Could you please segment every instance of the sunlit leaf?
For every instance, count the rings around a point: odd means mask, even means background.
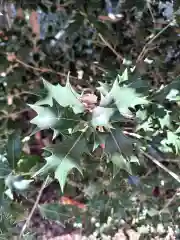
[[[19,181],[17,180],[16,179],[13,183],[14,188],[20,191],[22,191],[28,189],[31,182],[32,184],[33,180],[29,180],[23,179]]]
[[[97,106],[99,107],[94,108],[92,112],[92,118],[91,122],[93,127],[96,128],[97,126],[101,126],[108,127],[111,125],[109,125],[109,121],[115,110],[112,108],[107,108],[101,107]]]
[[[123,82],[128,80],[128,69],[126,68],[121,76],[119,76],[119,83]]]
[[[48,94],[46,98],[37,102],[36,105],[42,105],[47,104],[52,107],[53,103],[53,99],[57,101],[62,107],[70,107],[73,109],[74,113],[81,113],[84,111],[84,107],[80,100],[79,101],[80,96],[72,87],[70,84],[69,80],[67,78],[67,81],[66,86],[56,85],[56,86],[44,80],[43,82],[44,82],[45,87],[48,91]]]
[[[167,138],[163,139],[161,142],[161,143],[164,147],[168,146],[166,147],[172,147],[170,146],[174,147],[176,155],[177,154],[180,152],[180,137],[174,133],[170,131],[167,131]]]
[[[38,128],[40,129],[44,129],[53,128],[56,124],[58,121],[58,117],[55,113],[51,108],[39,106],[30,104],[29,106],[35,111],[36,111],[37,115],[36,117],[31,120],[31,123],[37,125]]]
[[[129,109],[130,107],[133,108],[137,105],[141,105],[148,104],[148,102],[144,97],[139,94],[137,94],[133,88],[124,87],[120,87],[117,80],[116,80],[113,85],[112,90],[111,88],[110,94],[113,98],[118,109],[121,114],[126,116],[131,115],[131,113]]]
[[[167,111],[165,115],[163,118],[160,118],[158,119],[161,127],[163,130],[164,127],[168,127],[168,129],[171,125],[171,120],[170,115]]]

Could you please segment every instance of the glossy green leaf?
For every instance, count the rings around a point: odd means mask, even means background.
[[[167,138],[163,139],[161,142],[161,143],[164,147],[168,146],[166,147],[173,147],[175,149],[175,153],[178,154],[180,151],[180,137],[174,133],[170,131],[167,131]]]
[[[123,134],[121,130],[117,128],[117,129],[113,130],[115,129],[112,130],[106,140],[105,147],[105,151],[108,153],[112,153],[112,154],[116,152],[124,154],[126,156],[131,156],[133,153],[133,148],[134,150],[133,144],[138,142],[135,140],[130,138]]]
[[[163,129],[165,127],[166,127],[170,128],[171,126],[171,120],[169,112],[166,112],[165,116],[162,118],[160,118],[158,119],[161,127]]]
[[[121,76],[119,76],[119,83],[120,83],[124,82],[128,80],[128,69],[126,68]]]
[[[37,105],[42,105],[47,104],[51,106],[52,108],[53,104],[53,99],[57,101],[62,107],[71,107],[73,110],[75,114],[81,113],[84,111],[84,107],[80,100],[79,101],[80,96],[72,87],[70,84],[69,79],[67,79],[67,81],[66,86],[56,85],[56,86],[44,80],[44,85],[48,92],[48,96],[43,100],[38,101],[36,104]]]
[[[31,123],[37,125],[38,128],[40,129],[44,129],[53,128],[57,123],[59,119],[58,120],[59,115],[58,117],[53,110],[53,109],[46,107],[45,107],[34,105],[29,104],[30,108],[31,107],[35,112],[36,110],[37,116],[31,120]]]
[[[8,163],[7,162],[3,162],[1,159],[0,164],[0,179],[3,179],[10,174],[11,170],[9,167]]]
[[[132,114],[129,109],[129,108],[133,108],[137,105],[141,105],[148,104],[148,102],[144,97],[137,93],[135,91],[133,88],[124,87],[120,87],[118,82],[116,79],[111,90],[109,94],[112,96],[119,111],[122,115],[129,116],[129,115],[131,116]]]
[[[42,174],[46,173],[50,170],[54,170],[55,171],[61,163],[63,160],[63,164],[67,158],[68,159],[73,163],[76,165],[79,162],[82,155],[84,153],[88,152],[88,149],[86,144],[85,139],[84,139],[80,137],[76,139],[68,139],[59,144],[55,144],[50,146],[45,149],[53,154],[52,155],[48,157],[45,158],[46,162],[46,164],[39,170],[34,174],[34,177],[40,174]],[[67,163],[69,167],[69,162],[67,162]]]
[[[19,172],[26,173],[30,172],[33,167],[37,164],[41,162],[41,158],[40,156],[32,155],[25,155],[21,156],[21,157],[17,165],[17,169]]]
[[[58,166],[55,172],[55,177],[59,182],[62,192],[64,191],[64,187],[67,179],[67,177],[70,171],[74,168],[76,168],[82,175],[82,172],[80,168],[77,164],[67,157],[65,157]]]
[[[38,206],[40,212],[42,217],[49,220],[53,220],[59,222],[59,223],[63,223],[64,221],[69,219],[69,218],[73,217],[73,213],[69,211],[68,211],[67,207],[60,205],[62,204],[56,203],[51,203],[49,204],[42,204]]]
[[[21,144],[20,133],[15,131],[15,133],[14,131],[11,135],[10,134],[8,138],[7,149],[7,157],[9,164],[12,169],[15,169],[20,158],[22,149],[21,150],[22,145]]]
[[[122,155],[118,153],[114,153],[111,159],[111,160],[113,164],[113,175],[115,176],[120,170],[124,170],[128,172],[128,173],[132,175],[132,171],[131,169],[130,162],[127,162],[129,161],[125,159]]]

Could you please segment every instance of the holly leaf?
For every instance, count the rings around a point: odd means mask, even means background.
[[[121,114],[127,116],[132,115],[130,110],[129,109],[129,108],[133,108],[137,105],[149,104],[148,103],[148,101],[141,95],[137,93],[136,93],[135,89],[127,87],[120,87],[118,82],[116,79],[111,90],[109,94],[112,96],[118,109]]]
[[[132,175],[132,171],[131,169],[130,162],[127,161],[122,155],[118,153],[114,153],[112,156],[111,160],[113,164],[113,176],[115,176],[119,171],[123,169],[124,170],[130,174],[131,175]]]
[[[119,80],[119,83],[121,83],[128,80],[128,69],[126,68],[121,76],[118,76]]]
[[[72,211],[70,212],[66,206],[61,205],[58,203],[50,203],[46,204],[42,204],[38,206],[40,213],[42,217],[49,220],[53,220],[62,223],[60,222],[64,222],[66,220],[70,219],[73,215]]]
[[[84,138],[81,137],[81,135],[75,139],[67,139],[61,143],[59,144],[55,144],[46,148],[45,149],[53,154],[45,158],[46,162],[46,164],[34,174],[33,178],[34,177],[38,175],[46,173],[50,170],[54,170],[55,172],[55,176],[59,181],[62,190],[63,190],[65,182],[67,175],[72,168],[77,168],[80,172],[80,166],[79,168],[78,163],[83,153],[88,152],[88,149]]]
[[[150,116],[148,119],[141,123],[137,125],[136,130],[137,131],[142,129],[146,132],[153,132],[154,131],[153,126],[152,119]]]
[[[74,129],[81,120],[79,114],[74,114],[74,112],[69,108],[63,108],[56,104],[56,108],[55,109],[57,117],[58,115],[58,120],[56,124],[53,128],[54,132],[53,139],[55,139],[59,134],[60,133],[65,134],[74,131]]]
[[[164,127],[170,127],[171,126],[171,122],[170,115],[168,111],[166,111],[166,113],[164,117],[158,119],[160,124],[161,128],[164,129]]]
[[[51,108],[47,107],[45,107],[34,105],[29,104],[29,105],[37,114],[37,116],[30,121],[33,124],[37,125],[38,128],[42,130],[45,129],[53,128],[57,123],[59,118],[60,117],[56,115],[55,112],[53,112]]]
[[[179,94],[179,90],[175,89],[170,89],[169,93],[167,94],[166,99],[168,99],[170,101],[174,101],[178,100]]]
[[[104,96],[108,94],[109,90],[109,85],[105,83],[99,82],[100,87],[97,87],[97,90]]]
[[[107,108],[98,106],[97,107],[93,109],[92,114],[92,118],[91,123],[94,128],[97,128],[95,127],[99,126],[109,127],[109,121],[115,110],[116,109],[111,108]]]
[[[4,179],[6,177],[11,173],[11,169],[10,169],[8,164],[6,163],[8,162],[2,162],[4,161],[0,160],[0,179]]]
[[[144,121],[147,117],[147,111],[145,110],[139,110],[136,112],[136,116],[139,120]]]
[[[55,170],[59,165],[62,159],[62,156],[56,155],[57,154],[53,154],[50,156],[45,158],[46,162],[46,164],[36,172],[33,176],[33,178],[39,175],[47,173],[50,170]]]
[[[121,130],[117,128],[118,129],[113,129],[108,137],[107,137],[105,145],[105,150],[107,153],[111,153],[113,154],[115,152],[122,153],[126,156],[130,156],[133,155],[133,148],[134,150],[133,144],[137,142],[136,141],[130,138],[123,134]]]
[[[81,156],[84,153],[88,153],[88,150],[86,142],[82,134],[76,134],[73,138],[69,139],[70,138],[65,139],[63,142],[51,145],[45,148],[44,149],[52,153],[52,154],[59,155],[70,155],[78,160]]]
[[[174,133],[170,131],[167,131],[167,138],[162,140],[161,143],[164,147],[168,146],[167,147],[171,146],[175,149],[175,153],[178,154],[180,151],[180,137]]]
[[[10,135],[9,135],[8,139],[7,148],[7,157],[9,164],[12,169],[16,169],[15,168],[17,165],[18,160],[20,159],[22,147],[20,136],[19,132],[16,131],[14,132]]]
[[[57,101],[62,107],[71,107],[73,110],[75,114],[81,113],[84,111],[84,107],[80,100],[79,101],[80,96],[72,87],[70,84],[69,79],[68,77],[66,85],[64,87],[59,84],[55,86],[48,82],[44,80],[43,80],[45,88],[47,89],[48,93],[47,97],[44,99],[37,102],[36,105],[44,105],[46,104],[52,107],[53,105],[53,99]]]
[[[60,133],[69,133],[69,130],[71,130],[76,126],[78,121],[79,121],[79,116],[74,114],[72,110],[68,108],[63,108],[58,104],[54,102],[54,104],[52,108],[39,106],[34,105],[30,105],[30,107],[34,109],[37,113],[37,116],[31,120],[31,123],[36,124],[37,126],[35,130],[30,134],[32,135],[41,130],[50,128],[54,131],[53,135],[53,139],[55,139],[59,134]]]
[[[104,146],[105,146],[106,138],[107,138],[107,134],[101,133],[97,133],[99,134],[95,134],[94,138],[93,147],[92,151],[93,151],[98,148],[98,147],[103,145]]]
[[[55,177],[59,182],[62,192],[64,191],[64,188],[66,181],[68,173],[74,168],[76,168],[82,175],[82,172],[80,168],[80,166],[79,166],[69,158],[67,157],[65,158],[63,158],[63,159],[57,168],[55,172]]]

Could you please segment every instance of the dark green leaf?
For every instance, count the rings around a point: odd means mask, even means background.
[[[82,175],[82,172],[79,166],[74,162],[70,159],[69,160],[68,155],[65,159],[64,157],[61,162],[58,166],[55,172],[55,177],[59,182],[62,192],[64,191],[64,187],[67,179],[67,177],[70,171],[74,168],[76,168]]]
[[[9,164],[12,169],[15,169],[20,158],[22,149],[21,150],[22,145],[21,144],[20,133],[15,131],[15,133],[14,131],[11,135],[10,134],[8,138],[7,149],[7,157]]]
[[[113,153],[117,152],[121,154],[121,153],[127,156],[129,156],[133,155],[133,148],[134,150],[133,144],[137,142],[136,141],[130,138],[123,134],[121,130],[117,128],[116,130],[113,129],[109,135],[106,140],[105,149],[106,152],[109,153]]]
[[[120,170],[124,170],[128,172],[128,173],[132,175],[132,171],[130,166],[130,162],[128,162],[128,160],[124,158],[121,154],[117,153],[114,153],[111,159],[111,160],[113,164],[113,176],[115,176]]]
[[[66,220],[71,219],[69,218],[73,217],[73,212],[68,211],[67,207],[60,205],[62,204],[57,203],[54,203],[50,204],[45,204],[39,205],[39,210],[43,218],[50,220],[53,220],[62,223]]]
[[[10,174],[11,170],[9,167],[10,166],[6,163],[8,162],[3,162],[1,159],[0,164],[0,179],[4,178]]]

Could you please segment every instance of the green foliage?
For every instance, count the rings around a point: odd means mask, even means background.
[[[97,89],[101,91],[101,98],[99,104],[93,107],[92,111],[84,106],[84,111],[81,113],[73,110],[79,105],[79,101],[68,101],[68,104],[55,100],[59,103],[61,110],[61,115],[69,107],[72,111],[71,120],[76,121],[78,115],[80,124],[70,125],[61,143],[54,144],[44,149],[52,154],[45,158],[46,164],[33,175],[35,176],[47,174],[53,171],[54,177],[59,182],[62,192],[68,191],[68,184],[71,179],[76,180],[78,178],[82,179],[89,175],[92,180],[92,173],[88,173],[88,164],[92,168],[91,163],[87,160],[95,158],[97,162],[96,166],[97,170],[102,169],[103,176],[101,180],[103,184],[94,183],[90,181],[88,186],[84,188],[84,194],[95,201],[95,196],[101,197],[102,191],[106,189],[116,199],[121,201],[120,205],[124,211],[132,205],[131,201],[128,206],[126,202],[122,203],[123,199],[119,200],[119,195],[114,183],[118,181],[119,176],[127,178],[128,175],[140,174],[143,169],[144,162],[145,160],[141,150],[142,148],[146,151],[155,144],[164,153],[178,154],[179,150],[179,137],[173,124],[173,112],[165,107],[162,102],[154,101],[152,93],[148,95],[149,101],[141,94],[137,93],[135,88],[129,87],[129,78],[127,74],[127,70],[125,70],[118,84],[118,77],[113,84],[111,90],[104,91],[105,85],[101,84],[100,88]],[[41,211],[43,216],[55,220],[51,211],[52,206],[57,221],[57,213],[62,213],[58,204],[53,205],[49,204],[46,211]],[[153,207],[148,210],[146,217],[153,218],[159,215],[158,209]],[[62,125],[57,122],[62,120],[58,119],[56,124],[49,126],[60,133],[64,130]],[[36,103],[32,108],[37,111],[37,116],[31,122],[35,124],[41,129],[36,120],[42,112],[38,111],[39,107]],[[55,110],[54,105],[50,103],[49,109],[55,117]],[[44,111],[44,119],[48,116],[48,112]],[[60,87],[58,86],[53,86],[55,92]],[[125,130],[127,126],[132,129],[130,132]],[[155,90],[153,94],[161,94],[161,92]],[[101,156],[97,155],[97,149],[101,152]],[[98,148],[104,144],[103,151]],[[63,217],[58,216],[58,220],[62,221]],[[67,91],[72,86],[66,85]],[[167,139],[162,136],[167,133]],[[83,106],[83,92],[81,102]],[[47,102],[42,102],[45,107]],[[110,212],[108,212],[104,220],[105,220]],[[130,193],[132,190],[129,185]],[[93,144],[93,148],[89,147]],[[113,207],[114,211],[118,211]],[[72,169],[77,169],[77,172]]]
[[[7,157],[9,164],[12,169],[15,169],[17,165],[17,163],[20,158],[22,149],[21,148],[21,144],[20,133],[16,132],[15,132],[10,135],[9,136],[7,144]]]
[[[76,93],[71,86],[68,77],[67,82],[65,87],[60,86],[62,85],[55,86],[45,81],[44,80],[44,84],[48,92],[48,96],[42,101],[38,101],[37,105],[44,105],[46,104],[52,107],[53,103],[53,99],[56,100],[59,105],[63,107],[71,107],[73,110],[75,114],[83,112],[83,108],[84,109],[82,104],[78,98],[80,98],[80,95]]]
[[[180,86],[179,81],[179,60],[178,15],[174,15],[177,19],[177,23],[174,27],[171,20],[163,20],[158,7],[160,1],[125,1],[118,6],[113,6],[112,12],[125,14],[122,19],[103,21],[102,16],[107,14],[100,1],[68,1],[61,9],[50,2],[37,4],[41,11],[50,15],[43,15],[40,22],[41,39],[32,35],[30,24],[25,19],[29,19],[29,14],[32,10],[32,5],[24,4],[26,18],[20,18],[15,20],[10,29],[0,34],[1,52],[0,103],[0,139],[1,143],[0,173],[1,209],[10,213],[7,222],[3,220],[0,226],[4,236],[9,240],[14,229],[12,225],[17,223],[17,208],[13,213],[12,206],[18,197],[18,207],[25,212],[31,208],[35,201],[34,196],[39,193],[39,183],[43,182],[47,175],[51,176],[50,186],[57,182],[60,186],[60,196],[64,195],[77,199],[87,206],[83,210],[72,204],[64,206],[58,201],[53,202],[52,195],[37,205],[42,218],[52,221],[56,221],[61,225],[82,223],[84,231],[87,235],[94,231],[99,238],[104,234],[111,234],[119,228],[122,219],[140,231],[142,226],[155,227],[158,223],[163,223],[166,233],[169,226],[175,227],[179,221],[177,191],[179,187],[179,154],[180,150],[179,101]],[[148,232],[150,238],[160,235],[156,229]],[[33,239],[37,237],[25,230],[25,239]],[[166,197],[166,189],[175,191],[170,197]],[[161,189],[158,197],[154,191],[155,186]],[[36,153],[30,152],[35,145]],[[30,136],[27,142],[21,139]],[[3,214],[2,219],[7,219]],[[35,26],[31,26],[33,32]],[[85,102],[84,97],[89,98]],[[29,103],[27,108],[25,102]]]

